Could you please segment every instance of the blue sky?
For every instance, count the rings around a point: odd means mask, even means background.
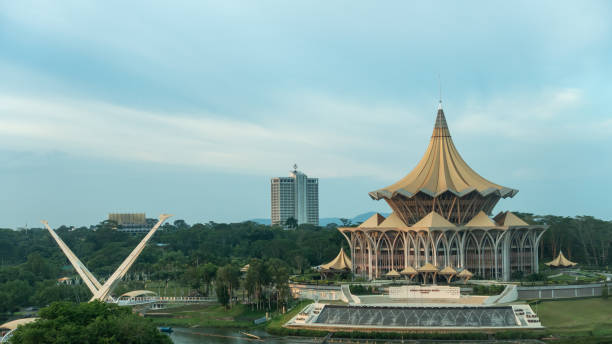
[[[609,104],[612,93],[612,4],[604,1],[574,2],[425,2],[283,1],[154,2],[16,1],[0,3],[0,180],[3,186],[0,198],[1,227],[34,226],[44,217],[54,224],[84,225],[102,221],[108,212],[127,211],[145,212],[150,216],[167,211],[190,222],[227,222],[269,216],[269,177],[287,174],[294,161],[307,175],[320,177],[320,216],[351,216],[371,210],[389,211],[385,203],[371,200],[366,193],[402,178],[416,165],[427,145],[435,117],[441,74],[444,107],[454,140],[465,160],[486,179],[521,190],[514,199],[501,201],[495,211],[505,209],[570,216],[586,214],[611,219],[612,117]]]

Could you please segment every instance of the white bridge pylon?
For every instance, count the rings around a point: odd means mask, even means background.
[[[159,220],[156,224],[147,234],[130,254],[115,271],[107,281],[102,286],[93,275],[70,249],[48,224],[46,220],[41,221],[45,226],[51,235],[92,293],[93,295],[90,301],[96,300],[105,301],[110,298],[110,295],[120,279],[124,276],[142,252],[149,240],[163,223],[167,219],[173,215],[163,214],[159,216]]]

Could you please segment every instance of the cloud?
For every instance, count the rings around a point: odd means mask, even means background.
[[[593,130],[602,124],[602,113],[589,113],[590,108],[581,89],[572,88],[543,91],[539,93],[497,95],[491,100],[484,99],[470,100],[456,112],[457,119],[452,129],[462,134],[486,137],[490,136],[509,139],[524,143],[534,142],[543,143],[552,143],[600,140],[609,140],[609,136],[601,130]]]
[[[376,122],[366,115],[379,114],[381,118],[392,118],[402,111],[397,109],[382,109],[336,102],[325,98],[318,107],[316,98],[310,97],[303,107],[295,106],[291,111],[301,108],[303,120],[283,120],[283,116],[278,114],[263,122],[250,121],[227,118],[219,114],[201,112],[197,114],[179,114],[148,111],[92,101],[84,101],[5,95],[0,97],[0,139],[5,148],[39,151],[44,150],[56,150],[76,155],[220,169],[227,169],[240,173],[272,175],[289,168],[293,162],[308,166],[311,173],[324,177],[343,176],[384,175],[384,170],[359,158],[357,151],[373,149],[371,142],[361,139],[359,135],[364,126]],[[340,119],[346,121],[339,131],[337,126]],[[331,119],[326,124],[325,118]]]

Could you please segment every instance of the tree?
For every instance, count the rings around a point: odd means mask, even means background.
[[[230,299],[230,295],[227,286],[221,283],[219,283],[216,287],[217,301],[227,309],[229,307]]]
[[[298,221],[293,217],[289,217],[285,222],[285,226],[289,228],[296,228],[298,225]]]
[[[135,343],[146,343],[161,344],[172,343],[169,337],[159,332],[153,323],[132,313],[130,309],[113,304],[96,301],[78,304],[66,302],[56,302],[39,311],[40,319],[32,323],[18,327],[10,341],[15,344],[28,343]]]
[[[225,306],[231,307],[231,302],[233,295],[233,291],[239,284],[239,280],[240,272],[238,268],[230,264],[225,265],[225,266],[218,268],[216,276],[216,282],[217,295],[225,296],[225,294],[218,289],[227,289],[227,294],[229,298],[229,303]]]
[[[352,225],[352,221],[350,219],[344,218],[340,218],[341,223],[343,227],[350,227]]]
[[[308,260],[301,255],[300,254],[296,254],[294,257],[295,266],[296,266],[300,273],[301,274],[305,273],[304,272],[304,268],[308,266]]]
[[[184,221],[186,220],[178,219],[173,222],[173,223],[176,228],[181,230],[184,229],[188,229],[189,227],[189,225]]]
[[[209,295],[210,289],[210,285],[216,275],[218,267],[215,265],[209,262],[202,266],[202,279],[206,287],[205,294],[207,296]]]

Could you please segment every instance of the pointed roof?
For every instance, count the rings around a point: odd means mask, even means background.
[[[507,212],[501,212],[497,215],[494,218],[494,220],[498,225],[507,227],[514,226],[530,226],[527,223],[511,212],[509,211],[505,211]]]
[[[380,223],[379,227],[384,228],[408,228],[408,227],[400,218],[397,214],[397,213],[393,212],[381,223]]]
[[[321,264],[321,268],[325,270],[345,270],[349,269],[350,270],[352,266],[351,261],[345,253],[343,249],[344,248],[341,248],[339,253],[336,258],[335,258],[330,262],[326,264]]]
[[[400,272],[401,275],[412,275],[417,274],[417,272],[412,266],[408,265],[402,270]]]
[[[447,220],[435,211],[432,211],[412,226],[416,228],[452,228],[456,226]]]
[[[360,228],[374,228],[379,226],[385,219],[385,217],[378,213],[375,213],[369,218],[358,226]]]
[[[439,269],[430,263],[427,263],[417,269],[419,273],[420,272],[438,272],[439,270]]]
[[[563,254],[561,250],[559,254],[555,259],[547,263],[545,263],[545,265],[555,267],[565,267],[574,266],[578,264],[569,260],[568,260]]]
[[[439,274],[444,275],[456,275],[457,273],[457,271],[453,268],[450,266],[446,266],[445,268],[440,271],[439,270]]]
[[[519,191],[490,182],[471,169],[461,156],[453,143],[443,110],[440,102],[434,128],[428,148],[418,165],[407,175],[396,183],[386,187],[369,193],[372,199],[391,198],[398,194],[409,198],[420,192],[426,193],[432,197],[448,191],[460,196],[476,191],[484,196],[495,193],[502,197],[512,197]]]
[[[481,210],[481,211],[464,226],[469,227],[494,227],[498,225]]]
[[[399,273],[394,269],[391,270],[385,274],[385,276],[390,277],[400,277],[400,273]]]
[[[456,276],[462,278],[470,278],[474,275],[467,269],[463,269],[463,270],[459,272]]]

